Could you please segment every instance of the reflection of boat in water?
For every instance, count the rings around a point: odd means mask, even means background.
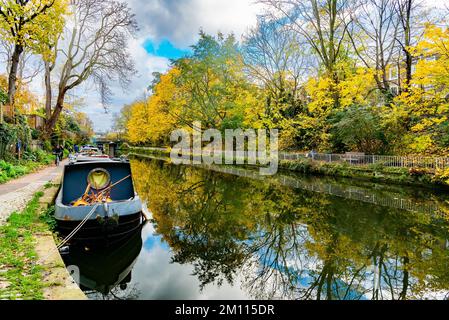
[[[116,240],[138,229],[142,222],[142,203],[134,188],[129,161],[113,161],[108,159],[107,161],[75,162],[64,167],[62,187],[57,197],[55,207],[55,216],[61,236],[65,237],[82,224],[81,229],[74,234],[73,242],[83,242],[101,239]]]
[[[84,291],[92,290],[107,295],[114,288],[118,286],[123,290],[131,280],[132,269],[138,257],[142,247],[141,228],[135,232],[131,236],[106,248],[102,248],[95,250],[86,251],[84,248],[77,246],[70,248],[70,254],[63,256],[65,264],[68,266],[73,265],[79,268],[80,276],[79,274],[80,288]]]

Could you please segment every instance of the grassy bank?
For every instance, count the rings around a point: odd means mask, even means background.
[[[12,162],[8,162],[4,160],[0,160],[0,184],[7,182],[11,180],[35,171],[54,162],[54,156],[42,151],[24,155],[24,160],[16,161]]]
[[[41,212],[39,200],[43,195],[43,192],[38,192],[34,196],[25,209],[21,212],[12,213],[7,222],[4,226],[0,226],[0,299],[24,299],[29,300],[42,299],[45,286],[43,279],[43,268],[36,264],[38,258],[35,249],[36,243],[35,236],[40,233],[48,231],[49,227],[41,216]]]
[[[279,169],[297,172],[305,174],[329,176],[352,178],[372,181],[377,182],[416,186],[424,186],[429,187],[434,186],[449,187],[449,172],[433,172],[422,169],[392,168],[383,166],[379,164],[359,166],[352,166],[347,163],[329,163],[313,161],[310,159],[302,159],[298,160],[281,160],[279,163]],[[141,154],[163,156],[170,156],[170,151],[153,150],[136,147],[126,151],[137,154]]]
[[[425,170],[401,168],[396,168],[386,167],[379,165],[352,166],[346,163],[330,163],[318,162],[307,159],[301,160],[283,160],[279,162],[279,167],[284,170],[288,170],[307,174],[331,176],[353,178],[367,180],[377,182],[416,186],[436,186],[449,187],[442,173],[435,173]]]

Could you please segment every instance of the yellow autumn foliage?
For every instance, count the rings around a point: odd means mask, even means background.
[[[170,136],[170,131],[174,129],[176,122],[177,113],[176,109],[177,103],[182,103],[172,79],[180,72],[175,67],[166,74],[161,76],[161,80],[156,86],[154,90],[154,94],[146,100],[134,102],[131,106],[131,118],[127,124],[128,138],[131,143],[145,143],[149,142],[154,144],[161,143]]]
[[[0,15],[0,37],[7,42],[29,48],[33,53],[40,54],[46,59],[53,59],[51,47],[55,43],[57,38],[63,30],[66,15],[68,14],[69,0],[42,0],[16,1],[8,0],[2,2],[1,9],[4,14]],[[16,23],[21,20],[23,23]]]

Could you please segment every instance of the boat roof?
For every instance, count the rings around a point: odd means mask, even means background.
[[[108,157],[101,157],[83,156],[78,156],[74,162],[109,162],[114,161]]]

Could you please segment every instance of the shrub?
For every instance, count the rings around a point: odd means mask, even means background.
[[[432,180],[437,183],[443,184],[445,185],[449,185],[449,169],[442,170],[440,169],[438,170],[437,170]]]

